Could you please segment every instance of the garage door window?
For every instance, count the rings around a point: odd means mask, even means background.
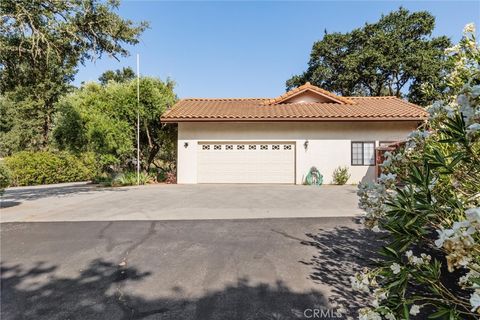
[[[351,147],[351,162],[352,166],[371,166],[375,165],[375,142],[352,142]]]

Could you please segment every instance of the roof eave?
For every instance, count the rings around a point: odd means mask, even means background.
[[[354,121],[369,122],[376,122],[380,121],[385,122],[404,122],[408,121],[413,122],[419,122],[427,120],[427,117],[355,117],[331,117],[329,118],[161,118],[162,123],[196,122],[350,122]]]

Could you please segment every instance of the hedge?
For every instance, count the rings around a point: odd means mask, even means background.
[[[65,152],[50,152],[48,151],[36,152],[22,151],[4,159],[5,166],[9,169],[11,182],[10,186],[21,186],[45,184],[92,180],[98,173],[98,166],[93,153],[86,153],[78,156]]]
[[[2,195],[4,191],[4,189],[10,185],[10,172],[2,162],[0,162],[0,195]]]

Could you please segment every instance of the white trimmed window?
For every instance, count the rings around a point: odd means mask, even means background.
[[[351,166],[371,166],[375,165],[375,142],[355,142],[357,141],[351,143]]]

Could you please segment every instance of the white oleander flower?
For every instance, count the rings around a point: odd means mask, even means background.
[[[419,314],[420,310],[420,306],[419,305],[415,305],[416,304],[412,305],[412,306],[409,313],[410,313],[410,314],[415,316],[415,315]]]
[[[385,319],[388,320],[396,320],[395,316],[391,313],[388,313],[384,315]]]
[[[475,207],[477,208],[472,208],[465,211],[465,215],[466,215],[468,221],[472,223],[480,223],[480,207]]]
[[[470,107],[470,101],[467,95],[465,94],[459,94],[457,97],[457,104],[461,107]]]
[[[424,262],[427,263],[431,261],[431,256],[424,253],[421,253],[421,257]]]
[[[466,132],[467,130],[467,134],[473,134],[479,131],[480,131],[480,123],[476,123],[472,124],[468,126]]]
[[[393,274],[397,274],[401,272],[401,266],[397,263],[393,263],[390,267],[390,268],[393,272]]]
[[[463,33],[475,33],[475,24],[473,23],[469,23],[466,25],[465,26],[463,30]]]
[[[445,49],[445,53],[447,54],[454,53],[458,52],[460,50],[460,46],[461,45],[457,44],[453,46]]]
[[[472,307],[471,311],[474,312],[478,309],[480,309],[480,291],[478,288],[472,295],[471,293],[470,299],[471,300],[469,300]]]
[[[382,173],[378,179],[381,182],[385,184],[392,182],[395,182],[395,180],[397,176],[396,174],[388,173],[389,174],[384,174]]]
[[[373,310],[369,308],[363,308],[359,310],[359,315],[358,319],[361,320],[382,320],[382,318],[380,314]]]
[[[385,300],[388,296],[388,291],[382,288],[378,288],[374,290],[373,293],[374,296],[377,301],[381,301]]]
[[[411,263],[414,265],[419,266],[423,264],[423,259],[419,258],[420,257],[413,256],[412,259]]]
[[[411,149],[412,147],[413,149],[416,145],[416,141],[417,142],[423,141],[430,136],[430,132],[425,130],[414,130],[409,134],[407,138],[408,138],[407,144],[406,145],[408,149],[410,144]]]
[[[480,272],[476,271],[480,269],[480,265],[476,264],[472,265],[469,265],[470,269],[467,274],[463,275],[465,276],[460,277],[458,282],[461,287],[464,288],[469,287],[475,289],[480,289],[480,284],[478,284],[472,281],[472,277],[474,279],[480,279]]]
[[[452,230],[455,232],[457,232],[461,229],[470,227],[470,221],[466,220],[462,221],[455,221],[452,226]]]
[[[369,286],[369,281],[368,276],[362,273],[358,273],[354,276],[351,276],[350,279],[352,289],[363,292],[370,292]]]
[[[435,231],[438,233],[439,237],[434,243],[439,248],[441,248],[446,240],[450,239],[450,238],[454,233],[455,232],[451,229],[442,229],[444,228]]]
[[[429,114],[430,119],[435,119],[444,115],[446,115],[450,117],[454,114],[454,110],[450,105],[446,105],[443,101],[435,101],[431,106],[427,107],[427,110]]]
[[[421,266],[421,265],[429,263],[431,260],[431,256],[424,253],[421,253],[421,255],[419,257],[412,254],[414,253],[410,250],[408,250],[405,254],[405,255],[407,258],[409,263],[415,266]]]
[[[476,98],[480,96],[480,85],[474,85],[476,86],[472,86],[471,90],[471,94],[473,98]]]

